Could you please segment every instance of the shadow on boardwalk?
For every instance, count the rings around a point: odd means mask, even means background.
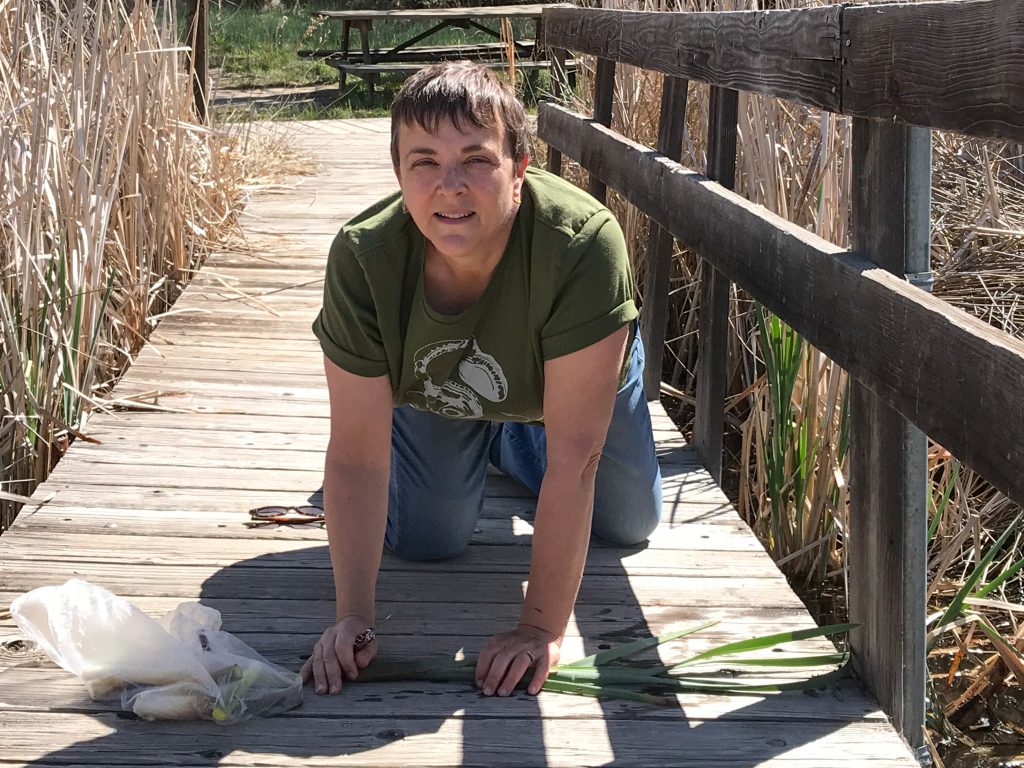
[[[333,765],[337,764],[506,766],[603,764],[625,766],[673,765],[753,767],[842,728],[847,721],[820,721],[778,733],[778,709],[772,699],[754,699],[722,721],[689,721],[682,709],[668,710],[625,702],[566,701],[579,706],[551,707],[522,692],[508,699],[485,698],[468,685],[410,684],[350,684],[340,697],[317,697],[307,688],[303,706],[284,715],[225,728],[209,723],[147,723],[120,712],[93,712],[98,726],[112,729],[106,735],[46,754],[32,765]],[[227,630],[245,609],[245,625],[257,631],[251,639],[239,634],[276,661],[297,670],[333,608],[333,589],[327,547],[315,546],[300,551],[260,556],[221,570],[203,584],[200,600],[223,611]],[[529,560],[528,536],[520,536],[523,568],[474,572],[459,567],[459,559],[427,567],[409,563],[409,570],[446,575],[447,605],[428,589],[417,590],[415,574],[401,582],[412,586],[403,594],[378,593],[378,600],[398,606],[382,630],[382,658],[451,655],[464,642],[467,655],[475,656],[489,635],[514,623],[519,613],[525,569]],[[597,595],[585,576],[580,599],[591,606],[612,605],[624,608],[627,622],[605,618],[601,609],[577,613],[577,622],[588,654],[621,642],[652,635],[623,567],[610,578],[604,570]],[[438,615],[417,631],[401,618],[401,604],[439,603]],[[295,597],[323,596],[318,616],[290,616],[288,607]],[[480,584],[486,583],[488,599],[472,607],[468,623],[466,595],[480,594]],[[407,565],[386,557],[385,570],[400,573]],[[257,641],[276,636],[269,651]],[[457,635],[461,624],[472,634]],[[261,634],[259,627],[278,630]]]

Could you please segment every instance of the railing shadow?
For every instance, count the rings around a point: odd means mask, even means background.
[[[260,764],[328,765],[380,749],[371,762],[399,765],[437,764],[526,766],[592,757],[595,739],[606,741],[613,765],[709,765],[751,768],[813,742],[847,725],[847,720],[817,720],[779,731],[779,710],[775,698],[754,699],[722,720],[690,720],[682,707],[656,708],[640,703],[600,700],[602,733],[594,729],[592,701],[560,710],[522,692],[506,699],[482,696],[469,684],[409,683],[349,684],[341,696],[316,696],[307,687],[303,706],[283,715],[225,727],[206,722],[149,723],[100,705],[88,712],[107,734],[50,752],[30,765],[219,765],[235,752],[257,755]],[[461,648],[474,657],[490,635],[515,623],[529,561],[529,535],[513,532],[511,518],[486,521],[492,531],[472,546],[484,559],[465,557],[428,567],[386,559],[377,596],[389,618],[382,626],[381,659],[449,655]],[[224,625],[273,661],[297,670],[333,611],[333,587],[327,546],[315,544],[305,549],[259,556],[219,570],[203,584],[199,599],[223,613]],[[601,572],[585,575],[575,619],[587,654],[651,634],[642,605],[620,560],[632,551],[618,549],[613,559],[597,544],[592,551],[603,553]],[[514,568],[480,569],[490,545],[509,541],[521,544]],[[523,498],[520,517],[529,520],[535,501]],[[466,600],[466,595],[479,595],[482,582],[487,584],[488,600]],[[396,581],[404,586],[401,595],[387,590]],[[422,579],[408,578],[410,569],[424,574]],[[680,480],[666,467],[666,481]]]

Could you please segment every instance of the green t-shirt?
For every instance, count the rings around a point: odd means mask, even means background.
[[[458,315],[439,314],[426,303],[423,290],[424,238],[402,206],[399,194],[387,197],[348,222],[337,235],[331,248],[325,280],[324,305],[312,327],[327,357],[338,366],[359,376],[390,375],[394,405],[408,405],[451,417],[531,422],[543,420],[544,361],[566,355],[599,341],[637,317],[632,276],[622,231],[610,212],[582,190],[546,171],[528,168],[519,211],[505,251],[479,301]]]

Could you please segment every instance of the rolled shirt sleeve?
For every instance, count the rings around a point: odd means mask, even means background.
[[[331,248],[325,277],[323,306],[313,325],[313,331],[319,341],[326,357],[342,369],[359,376],[374,377],[390,373],[380,329],[376,306],[363,266],[356,257],[343,231],[336,236]]]
[[[567,260],[566,272],[549,317],[542,329],[541,343],[544,360],[560,357],[594,344],[636,318],[638,313],[634,299],[634,284],[625,241],[621,229],[609,211],[603,210],[591,217],[575,238],[570,250],[574,257]]]

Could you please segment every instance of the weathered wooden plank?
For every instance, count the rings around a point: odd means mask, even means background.
[[[148,383],[125,387],[125,396],[135,398],[138,404],[124,406],[140,414],[137,418],[146,421],[159,412],[145,407],[147,403],[176,411],[184,416],[192,414],[245,415],[251,419],[277,416],[285,409],[281,403],[287,404],[293,418],[309,417],[326,420],[330,417],[327,401],[321,398],[313,399],[290,397],[276,398],[244,393],[205,394],[199,385],[182,382],[169,381],[159,385]],[[119,392],[114,392],[113,399],[117,398]],[[321,427],[316,430],[321,433],[325,427]],[[143,393],[149,393],[150,397],[143,397]]]
[[[496,708],[503,700],[483,697],[461,715],[415,720],[372,719],[349,715],[342,695],[323,716],[303,716],[300,710],[285,719],[249,721],[232,727],[232,743],[244,739],[245,749],[233,751],[222,727],[212,723],[145,722],[124,719],[113,713],[85,714],[5,711],[0,717],[8,737],[3,759],[10,761],[119,765],[324,766],[353,765],[380,766],[407,765],[436,766],[471,765],[504,766],[578,766],[600,748],[639,765],[702,768],[709,766],[790,766],[853,765],[865,760],[878,768],[909,765],[906,751],[887,726],[876,722],[852,723],[807,722],[780,735],[778,723],[751,720],[739,728],[727,721],[693,721],[685,728],[681,713],[675,721],[633,718],[619,724],[598,718],[559,721],[557,733],[546,732],[539,717],[507,718],[498,729],[488,721],[476,722],[472,714],[483,708]],[[767,712],[773,708],[772,699],[750,701],[745,710]],[[544,704],[535,699],[538,716]],[[35,734],[46,733],[44,744]]]
[[[582,8],[544,11],[547,43],[680,77],[710,83],[721,87],[758,92],[838,111],[840,106],[840,6],[796,10],[717,12],[713,13],[687,12],[658,13]]]
[[[322,367],[322,359],[315,355],[310,355],[304,365],[292,363],[274,370],[270,364],[250,364],[248,371],[242,362],[233,369],[236,375],[231,375],[232,368],[229,362],[210,361],[209,367],[198,367],[195,360],[191,363],[167,360],[164,364],[147,362],[133,367],[126,374],[123,382],[129,384],[163,384],[165,388],[182,383],[198,385],[211,385],[240,392],[267,390],[277,393],[290,392],[294,394],[301,393],[307,397],[315,395],[318,400],[326,396],[326,382]],[[166,371],[166,377],[161,381],[161,371]]]
[[[625,701],[598,702],[587,697],[565,696],[545,706],[545,717],[553,720],[589,718],[615,720],[636,718],[678,721],[681,710],[687,718],[747,721],[835,720],[846,721],[878,721],[882,716],[875,706],[859,692],[854,681],[845,681],[822,696],[789,695],[773,697],[774,713],[761,708],[745,712],[749,699],[732,698],[702,694],[688,694],[677,697],[678,707],[652,707]],[[419,697],[418,712],[421,717],[446,717],[457,711],[478,708],[473,716],[497,720],[537,716],[539,700],[520,694],[490,705],[480,706],[481,698],[477,692],[462,684],[445,685],[378,682],[369,684],[352,683],[345,689],[344,698],[316,696],[307,690],[301,709],[286,713],[280,717],[336,716],[340,706],[348,713],[365,718],[401,718],[411,695]],[[117,711],[117,702],[89,700],[79,682],[68,673],[49,669],[8,669],[0,671],[0,709],[19,711],[42,711],[59,708],[66,711],[93,713]],[[16,687],[26,693],[16,698],[8,693]],[[552,696],[545,693],[539,705],[543,707]]]
[[[188,486],[166,487],[157,482],[123,482],[119,485],[77,484],[69,478],[49,480],[36,495],[40,502],[54,508],[79,507],[86,505],[123,509],[205,512],[218,510],[236,514],[245,514],[248,509],[269,504],[305,504],[320,484],[281,490],[267,487],[263,483],[238,489],[210,488],[196,494]],[[736,519],[735,512],[722,491],[705,476],[686,474],[671,475],[666,472],[666,481],[663,485],[664,503],[662,524],[673,527],[689,523],[733,523]],[[487,497],[481,514],[482,518],[507,519],[510,514],[531,515],[536,501],[530,493],[508,478],[494,476],[487,479]],[[111,474],[116,468],[95,465],[92,470]]]
[[[318,14],[331,19],[370,20],[394,19],[411,20],[420,19],[433,20],[456,20],[490,18],[534,18],[541,15],[544,10],[552,8],[554,4],[523,4],[485,7],[417,8],[402,9],[322,11]]]
[[[775,11],[746,11],[719,13],[663,13],[586,9],[557,9],[544,13],[548,45],[555,45],[715,85],[766,94],[854,116],[901,119],[917,125],[954,130],[978,136],[1022,140],[1024,131],[1024,12],[1018,0],[957,0],[948,2],[830,7]]]
[[[122,382],[112,400],[120,401],[123,406],[126,401],[148,403],[180,410],[198,409],[236,412],[255,408],[271,414],[280,413],[282,403],[293,404],[297,415],[325,415],[325,405],[328,401],[327,393],[323,389],[310,387],[285,387],[270,385],[237,385],[221,382],[198,382],[190,378],[174,378],[169,374],[166,380],[162,381],[156,376]],[[283,373],[278,379],[287,380],[287,373]],[[245,370],[238,372],[244,376]]]
[[[597,645],[621,642],[652,634],[656,636],[672,629],[701,625],[713,619],[721,622],[689,638],[694,641],[702,637],[755,636],[808,626],[808,615],[803,607],[681,605],[677,606],[642,606],[635,602],[618,605],[576,605],[566,636],[582,637]],[[520,607],[514,603],[496,604],[447,600],[440,602],[396,602],[383,595],[377,604],[381,632],[389,637],[412,636],[423,638],[446,634],[467,637],[488,637],[518,620]],[[320,633],[334,615],[334,602],[328,598],[315,599],[310,593],[300,592],[293,595],[265,599],[201,597],[202,603],[220,611],[226,631],[248,636],[254,633],[288,635]],[[175,609],[182,601],[181,597],[131,596],[131,602],[148,615],[158,618]],[[0,645],[22,635],[11,618],[0,618]],[[22,652],[9,648],[2,652],[3,663],[14,669],[25,656],[39,651]],[[22,593],[0,592],[0,605],[7,606]]]
[[[1017,0],[960,0],[896,5],[845,6],[842,14],[843,58],[842,111],[849,115],[889,119],[896,117],[913,124],[958,131],[984,137],[1024,140],[1024,5]]]
[[[180,447],[258,448],[277,451],[294,450],[321,450],[326,447],[327,432],[312,433],[283,430],[274,433],[272,438],[265,432],[250,430],[206,430],[200,423],[190,426],[181,424],[158,426],[148,419],[144,437],[124,419],[104,418],[91,421],[87,434],[103,443],[123,446],[140,444],[155,445],[172,445]],[[680,435],[671,439],[659,440],[659,446],[676,447],[685,446],[685,441]],[[86,449],[82,443],[76,441],[74,450]],[[281,424],[288,425],[288,417],[281,417]]]
[[[514,616],[505,622],[492,622],[485,632],[473,636],[460,633],[458,622],[452,622],[442,611],[426,634],[399,634],[381,631],[380,644],[381,659],[408,661],[420,659],[451,660],[461,653],[475,657],[490,637],[516,624]],[[275,632],[258,631],[244,633],[228,628],[270,661],[295,670],[299,669],[309,655],[316,641],[333,621],[327,614],[319,624],[307,631]],[[765,634],[773,632],[769,627],[745,624],[741,627],[712,628],[662,646],[660,653],[649,651],[633,656],[637,662],[679,661],[724,644],[748,640],[759,632]],[[655,636],[642,623],[633,630],[598,636],[571,634],[566,637],[562,646],[562,657],[568,661],[581,658],[611,645]],[[821,665],[796,669],[751,666],[741,676],[747,681],[787,682],[830,671],[835,665]],[[4,671],[25,668],[52,670],[60,668],[38,648],[14,646],[19,650],[0,659],[0,683]],[[774,652],[772,658],[782,659],[800,655],[834,653],[836,649],[826,640],[813,640]],[[722,662],[693,666],[693,674],[704,674],[725,667]],[[710,619],[688,625],[693,628],[708,623]],[[430,651],[424,651],[425,642],[429,637]],[[706,609],[708,616],[713,615],[713,609]]]
[[[0,554],[7,562],[38,562],[44,546],[48,560],[73,564],[80,562],[144,565],[172,564],[227,567],[243,561],[252,567],[269,569],[288,568],[331,569],[325,536],[318,542],[249,538],[207,540],[193,535],[187,542],[156,530],[145,536],[107,535],[64,531],[56,539],[51,532],[23,530],[8,541],[0,541]],[[672,576],[723,577],[740,571],[748,579],[779,578],[778,569],[763,550],[731,548],[725,557],[716,557],[714,549],[664,548],[646,548],[636,551],[593,546],[588,555],[587,572],[595,574],[636,574]],[[472,573],[517,573],[527,575],[530,563],[530,536],[521,536],[518,542],[473,547],[444,566],[445,572]],[[437,563],[401,560],[386,553],[381,570],[400,572],[425,572],[437,570]]]
[[[95,434],[102,440],[106,429],[118,429],[119,425],[134,423],[143,429],[157,428],[189,430],[206,429],[211,432],[217,431],[235,433],[246,431],[269,434],[316,435],[329,435],[329,423],[326,416],[303,416],[283,415],[279,412],[271,414],[260,414],[258,418],[242,413],[218,413],[216,419],[212,419],[207,415],[195,413],[174,413],[155,411],[93,415],[87,423],[85,434]]]
[[[212,450],[179,451],[177,456],[169,457],[176,447],[173,443],[161,445],[142,441],[144,437],[130,449],[113,450],[106,446],[78,445],[66,455],[65,462],[69,465],[85,464],[89,465],[112,464],[136,467],[191,467],[215,470],[292,470],[322,472],[324,457],[324,449],[317,450],[277,452],[271,446],[267,448],[237,448],[230,451]],[[672,448],[659,452],[659,461],[664,466],[672,466],[683,472],[700,472],[701,468],[690,451],[676,453]]]
[[[729,322],[731,283],[714,265],[714,259],[704,256],[698,315],[698,352],[695,414],[694,421],[694,447],[713,480],[720,484],[722,477],[725,399],[728,387],[727,370],[730,333]],[[712,86],[710,94],[708,138],[708,178],[731,190],[735,183],[738,107],[738,92]]]
[[[557,101],[561,102],[569,88],[569,74],[566,66],[568,57],[566,49],[557,47],[549,48],[549,56],[552,63],[550,73],[551,89],[552,97]],[[557,176],[561,174],[561,154],[555,149],[547,147],[546,169]],[[543,39],[543,32],[539,36]]]
[[[92,488],[92,498],[104,498],[105,493],[115,506],[150,505],[154,497],[175,498],[172,504],[182,504],[190,496],[198,498],[188,503],[197,509],[211,508],[225,499],[238,500],[242,508],[304,498],[320,487],[323,472],[273,469],[256,470],[220,469],[198,472],[193,468],[166,466],[162,467],[137,467],[80,461],[73,469],[63,462],[40,491],[42,498],[63,491],[69,499],[84,499]],[[687,472],[670,466],[663,469],[664,521],[674,523],[683,522],[688,502],[727,502],[725,495],[705,473]],[[485,487],[488,498],[495,497],[533,498],[532,494],[511,478],[498,475],[489,475]]]
[[[863,385],[853,381],[851,392],[850,494],[850,619],[861,625],[850,637],[858,670],[903,738],[916,750],[924,747],[926,663],[925,626],[927,573],[928,483],[928,438]],[[909,150],[909,126],[860,118],[853,124],[852,229],[854,247],[881,267],[900,276],[915,270],[911,264],[928,260],[929,195],[913,196],[907,193],[915,183],[927,186],[930,151],[916,165]],[[910,231],[915,224],[924,230],[920,234]],[[915,173],[924,173],[924,180],[914,179]],[[910,253],[915,246],[924,253]]]
[[[139,565],[125,564],[112,569],[109,563],[63,562],[40,558],[36,568],[27,571],[22,563],[0,562],[0,581],[8,591],[22,592],[75,577],[91,581],[123,596],[178,597],[184,599],[233,597],[283,599],[296,594],[333,595],[333,582],[330,570],[295,567],[275,568],[272,576],[266,569],[240,563],[228,568],[205,565],[180,566],[164,564]],[[675,576],[585,574],[577,604],[604,605],[640,604],[649,605],[739,606],[754,604],[778,608],[798,608],[803,604],[787,587],[783,577],[739,580],[733,574],[682,579]],[[383,570],[378,577],[377,594],[382,599],[399,602],[459,600],[468,602],[521,604],[525,578],[517,573],[495,573],[483,580],[478,572],[436,571],[398,572]]]
[[[673,240],[670,233],[652,221],[646,255],[646,272],[643,293],[643,304],[640,319],[640,330],[645,352],[644,387],[647,400],[659,400],[667,318],[669,282],[673,253]],[[686,130],[685,118],[689,83],[685,79],[667,76],[663,81],[659,120],[659,132],[656,146],[659,152],[676,161],[680,161]]]
[[[1018,437],[1024,433],[1024,402],[1016,394],[1016,383],[1024,379],[1024,344],[884,271],[858,254],[838,248],[652,151],[555,105],[545,104],[540,109],[540,136],[572,158],[591,157],[596,173],[766,306],[937,441],[1018,502],[1024,502],[1024,446]]]
[[[326,531],[317,525],[273,525],[251,528],[246,525],[249,519],[246,511],[132,509],[45,505],[27,507],[10,529],[52,536],[70,534],[146,537],[151,535],[186,538],[233,539],[255,541],[326,542]],[[744,523],[734,520],[715,524],[681,523],[673,527],[662,526],[655,530],[647,544],[647,550],[722,552],[762,552],[763,548]],[[533,532],[534,503],[513,499],[487,499],[484,512],[476,524],[473,543],[482,545],[525,546]],[[694,504],[713,512],[716,505]],[[133,539],[121,546],[135,547]],[[599,549],[601,545],[594,543],[592,548]],[[178,544],[187,548],[188,541]]]
[[[613,116],[615,77],[616,66],[614,61],[602,58],[598,60],[594,81],[594,95],[593,100],[594,120],[602,125],[610,126]],[[589,190],[591,195],[603,204],[606,200],[606,189],[599,177],[591,174],[589,182]]]

